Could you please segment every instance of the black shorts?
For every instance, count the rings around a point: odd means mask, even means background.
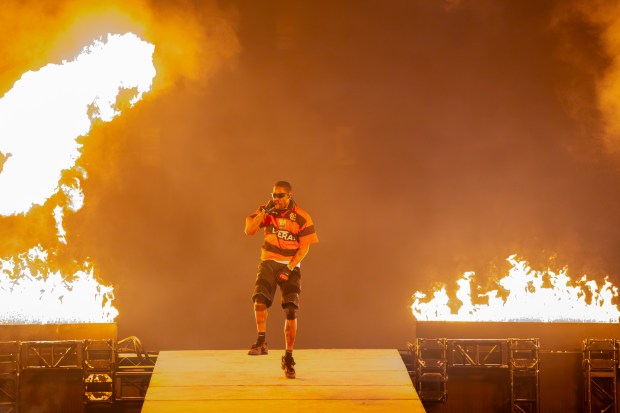
[[[287,281],[281,282],[277,280],[277,276],[286,265],[270,260],[260,262],[258,268],[258,272],[252,297],[254,301],[258,295],[263,296],[266,302],[268,308],[272,305],[277,287],[279,284],[282,295],[282,307],[293,306],[299,310],[299,296],[301,291],[300,284],[301,275],[299,266],[295,268]]]

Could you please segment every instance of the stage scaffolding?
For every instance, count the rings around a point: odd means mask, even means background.
[[[469,339],[419,338],[408,345],[408,370],[421,400],[426,403],[446,403],[449,395],[448,386],[450,372],[462,369],[470,369],[480,372],[487,370],[503,370],[507,372],[510,402],[508,410],[513,413],[540,413],[540,393],[539,378],[540,368],[540,346],[539,339]],[[585,405],[583,409],[584,413],[619,413],[618,384],[617,377],[620,364],[620,339],[584,339],[582,343],[582,364],[584,397]]]
[[[76,400],[67,401],[72,406],[80,406],[79,411],[139,412],[144,399],[157,357],[157,353],[146,353],[137,337],[130,337],[119,341],[109,340],[12,341],[8,342],[0,342],[0,413],[18,413],[32,409],[25,406],[31,396],[31,384],[38,385],[49,381],[68,380],[66,385],[78,390]]]
[[[413,356],[413,380],[421,400],[425,402],[436,402],[445,403],[448,398],[448,379],[450,371],[467,369],[475,371],[494,370],[505,371],[508,377],[508,393],[510,397],[510,411],[514,413],[536,413],[540,412],[539,401],[539,339],[449,339],[443,338],[433,339],[419,338],[408,347]]]
[[[619,341],[611,339],[587,339],[583,341],[583,368],[585,387],[586,413],[618,413],[617,385],[617,379],[618,357]]]

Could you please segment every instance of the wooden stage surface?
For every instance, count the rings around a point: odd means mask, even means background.
[[[246,350],[163,351],[159,354],[142,409],[142,413],[172,413],[217,412],[226,413],[249,412],[352,412],[390,412],[425,413],[424,408],[414,388],[398,351],[394,349],[372,349],[306,350],[294,350],[297,379],[286,379],[280,367],[281,350],[271,350],[267,356],[248,356]]]

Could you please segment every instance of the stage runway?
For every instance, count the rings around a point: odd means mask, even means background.
[[[297,379],[286,379],[280,367],[281,350],[271,350],[267,356],[247,356],[247,350],[160,351],[141,413],[171,413],[218,412],[223,413],[256,412],[389,412],[424,413],[424,409],[411,381],[398,351],[394,349],[345,349],[331,350],[325,349],[305,350],[294,351],[297,374]]]

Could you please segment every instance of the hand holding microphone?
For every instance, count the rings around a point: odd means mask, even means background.
[[[263,206],[260,207],[260,210],[266,215],[270,214],[274,209],[275,208],[275,204],[273,200],[270,200],[268,203]]]

